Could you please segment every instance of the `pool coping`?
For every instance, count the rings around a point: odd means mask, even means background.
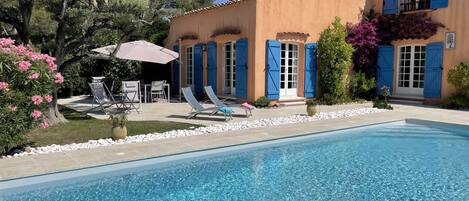
[[[388,121],[357,126],[314,132],[305,132],[301,134],[270,139],[254,141],[243,143],[195,150],[144,158],[111,163],[66,170],[52,172],[8,179],[0,180],[0,192],[6,192],[10,189],[16,189],[23,186],[32,186],[44,183],[48,183],[56,181],[62,181],[75,178],[95,175],[106,172],[110,173],[138,167],[145,167],[151,165],[155,165],[186,160],[194,160],[203,157],[213,157],[219,155],[241,151],[247,151],[252,149],[273,146],[277,146],[288,143],[330,135],[337,135],[343,132],[358,129],[362,129],[389,124],[407,123],[414,124],[429,125],[456,126],[456,129],[469,129],[468,125],[441,122],[409,118],[407,119]]]

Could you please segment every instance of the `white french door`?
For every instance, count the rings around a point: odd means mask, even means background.
[[[224,60],[223,69],[223,74],[224,72],[223,79],[223,93],[226,95],[235,96],[236,94],[236,46],[235,48],[236,43],[234,42],[228,42],[223,45],[223,62]]]
[[[186,57],[185,61],[186,69],[186,86],[191,88],[194,89],[194,61],[193,46],[186,48]]]
[[[408,45],[399,47],[398,76],[397,90],[397,94],[404,95],[419,96],[423,96],[424,83],[425,63],[426,50],[426,46],[422,45]]]
[[[282,43],[281,48],[281,64],[280,69],[280,97],[297,97],[298,73],[298,45],[289,43]]]

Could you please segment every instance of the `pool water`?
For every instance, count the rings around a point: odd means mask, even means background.
[[[22,186],[11,189],[0,189],[0,199],[12,201],[19,200],[61,200],[65,201],[74,200],[206,200],[432,200],[469,200],[469,131],[468,127],[428,123],[396,122],[346,130],[249,145],[245,148],[227,151],[217,150],[206,156],[202,154],[184,159],[146,165],[141,167],[135,167],[80,177],[66,178],[56,181]],[[82,170],[92,172],[92,169]]]

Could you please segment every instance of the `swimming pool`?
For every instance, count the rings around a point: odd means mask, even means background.
[[[324,133],[203,151],[77,170],[0,182],[0,200],[170,200],[469,200],[469,127],[414,120],[409,120]]]

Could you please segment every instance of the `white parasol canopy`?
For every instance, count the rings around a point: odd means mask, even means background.
[[[175,60],[179,57],[178,53],[173,51],[146,41],[140,40],[141,41],[136,41],[124,43],[121,44],[117,52],[114,56],[115,57],[120,59],[131,60],[149,62],[153,63],[166,64],[171,61]],[[111,45],[91,50],[105,55],[111,56],[114,52],[117,46],[118,45]]]

